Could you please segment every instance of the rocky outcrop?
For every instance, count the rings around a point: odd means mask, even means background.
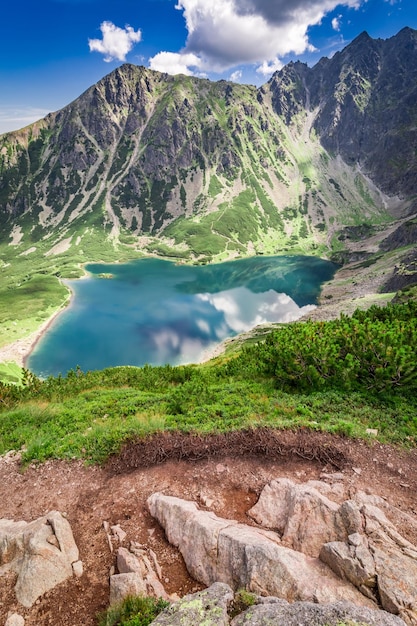
[[[331,542],[324,545],[319,557],[344,579],[349,580],[365,594],[369,596],[373,594],[379,598],[382,607],[387,611],[397,614],[410,623],[417,624],[417,549],[399,534],[393,525],[379,508],[366,503],[362,504],[360,500],[356,504],[364,520],[363,534],[357,533],[349,536],[347,542]]]
[[[68,579],[75,573],[82,576],[82,565],[79,559],[79,552],[74,540],[70,525],[66,519],[57,511],[52,511],[45,516],[32,522],[5,520],[0,520],[0,576],[11,570],[17,574],[17,581],[15,587],[16,599],[25,607],[31,607],[36,600],[49,590]]]
[[[169,597],[164,588],[161,581],[161,570],[155,554],[152,550],[142,545],[131,541],[129,549],[122,547],[118,547],[116,565],[117,573],[110,575],[110,605],[119,602],[129,595],[144,595],[169,599]]]
[[[228,613],[228,609],[233,599],[233,593],[231,588],[227,585],[223,583],[215,583],[207,589],[195,594],[191,594],[186,596],[163,611],[151,624],[158,626],[196,626],[204,624],[206,626],[228,626],[230,621]]]
[[[322,605],[308,602],[297,602],[291,603],[275,597],[248,597],[252,606],[240,612],[235,610],[236,602],[232,589],[225,583],[215,583],[206,590],[186,596],[166,609],[152,622],[153,626],[229,626],[269,626],[273,624],[285,624],[285,626],[299,626],[305,624],[317,626],[334,626],[354,623],[372,626],[405,626],[401,619],[384,611],[374,610],[363,607],[359,607],[347,602]]]
[[[346,602],[321,605],[309,602],[300,602],[290,603],[272,598],[267,598],[265,602],[253,606],[232,620],[231,626],[269,626],[273,624],[284,624],[288,626],[312,625],[317,626],[337,626],[343,624],[356,624],[378,626],[404,626],[403,620],[398,617],[383,611],[374,610],[356,606]]]
[[[168,541],[179,548],[190,574],[197,580],[207,585],[220,581],[228,584],[235,589],[243,588],[261,595],[275,595],[284,599],[323,602],[334,602],[340,600],[349,600],[357,604],[367,606],[375,606],[373,602],[358,592],[350,583],[342,581],[326,566],[318,560],[307,556],[295,550],[282,546],[277,534],[221,518],[210,512],[199,510],[195,503],[156,493],[148,499],[149,510],[165,530]]]
[[[220,518],[213,513],[199,509],[196,503],[157,493],[148,498],[148,508],[164,529],[168,540],[180,550],[191,575],[206,586],[218,581],[229,584],[233,589],[243,588],[263,596],[276,596],[289,601],[309,601],[319,603],[333,603],[339,601],[350,601],[359,606],[380,607],[393,614],[398,615],[410,625],[417,626],[417,548],[397,532],[395,523],[417,532],[417,526],[414,520],[379,497],[360,492],[347,495],[341,482],[310,481],[301,485],[283,477],[273,481],[264,488],[256,505],[249,511],[249,515],[262,527],[255,527]]]
[[[333,487],[318,481],[311,481],[305,484],[297,484],[286,478],[273,481],[264,488],[256,505],[249,511],[249,515],[260,525],[278,532],[284,545],[313,557],[318,557],[323,543],[336,539],[346,539],[350,531],[361,524],[361,519],[352,519],[347,510],[344,517],[339,511],[339,504],[335,499],[343,497],[338,484]]]
[[[417,285],[417,250],[413,250],[406,254],[401,258],[399,263],[395,266],[392,274],[388,280],[383,285],[381,289],[382,293],[388,293],[405,289],[408,287]]]
[[[266,527],[277,530],[284,544],[313,556],[319,556],[341,579],[349,581],[364,595],[377,601],[388,611],[400,615],[411,624],[417,624],[417,548],[400,535],[389,518],[404,523],[405,514],[391,506],[380,498],[360,492],[341,502],[340,485],[335,493],[335,487],[315,481],[299,485],[288,479],[277,479],[265,487],[257,504],[248,512],[256,521]],[[415,522],[410,518],[407,523],[415,526]]]
[[[391,251],[406,246],[413,245],[417,240],[417,219],[415,218],[403,223],[393,232],[381,242],[379,246],[382,251]]]

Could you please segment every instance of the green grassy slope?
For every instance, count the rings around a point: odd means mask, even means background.
[[[94,372],[72,371],[66,376],[41,381],[26,371],[23,386],[0,384],[0,453],[23,448],[23,461],[57,458],[81,458],[94,462],[104,461],[127,441],[163,431],[218,433],[263,427],[318,430],[350,436],[367,437],[367,429],[376,429],[380,440],[411,446],[417,443],[417,359],[411,347],[417,339],[416,303],[357,312],[353,317],[325,323],[297,323],[283,327],[260,342],[232,355],[202,366],[117,368]]]

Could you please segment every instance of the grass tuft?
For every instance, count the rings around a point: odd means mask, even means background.
[[[157,599],[151,597],[139,596],[128,596],[122,602],[112,606],[98,616],[98,626],[147,626],[156,618],[159,613],[167,607],[169,603],[161,598]]]

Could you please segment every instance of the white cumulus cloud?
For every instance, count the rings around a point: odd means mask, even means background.
[[[200,294],[196,296],[203,301],[209,302],[213,307],[224,314],[224,318],[229,328],[238,333],[246,331],[260,324],[272,322],[280,322],[284,323],[297,320],[303,315],[316,308],[314,305],[298,306],[290,296],[270,290],[266,292],[255,294],[245,287],[240,287],[213,294]]]
[[[184,53],[160,52],[149,60],[149,65],[151,69],[162,72],[165,72],[169,74],[177,74],[194,75],[196,71],[201,65],[201,59],[196,55],[192,53]]]
[[[135,31],[131,26],[127,25],[123,29],[109,21],[105,21],[99,26],[102,33],[102,39],[88,39],[90,51],[96,51],[105,55],[104,60],[109,63],[114,60],[125,61],[127,54],[131,51],[135,44],[141,40],[142,35],[140,30]]]
[[[340,21],[342,16],[340,15],[338,16],[333,18],[331,22],[332,27],[335,31],[339,32],[341,29],[341,25]]]
[[[320,23],[323,17],[339,6],[358,9],[366,0],[177,0],[176,8],[182,11],[185,19],[188,35],[184,49],[178,52],[177,64],[184,70],[184,64],[192,75],[195,71],[187,60],[187,55],[192,54],[200,60],[197,64],[194,58],[193,65],[201,71],[212,72],[222,72],[244,64],[259,65],[258,72],[267,76],[281,66],[279,59],[290,53],[300,54],[314,50],[308,38],[308,29],[312,26]],[[161,52],[150,60],[150,66],[154,67],[154,60],[161,61],[163,54],[174,54]],[[175,71],[176,63],[172,63],[173,70]],[[165,66],[165,72],[170,70]]]
[[[269,61],[263,61],[263,62],[256,70],[256,72],[261,74],[265,76],[269,76],[276,71],[277,71],[283,68],[283,63],[277,58],[272,61],[268,62]]]
[[[230,81],[235,82],[239,82],[239,81],[242,77],[242,70],[235,70],[230,76]]]

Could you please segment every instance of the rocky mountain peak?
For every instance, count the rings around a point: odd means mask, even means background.
[[[186,243],[196,256],[219,254],[226,250],[244,254],[258,246],[263,251],[272,231],[277,242],[270,251],[310,249],[323,243],[331,219],[343,226],[351,222],[361,206],[365,219],[386,209],[377,190],[402,198],[406,210],[417,191],[417,132],[415,123],[417,102],[417,31],[405,29],[387,41],[371,39],[366,31],[330,59],[322,58],[312,69],[302,62],[290,62],[260,88],[223,81],[216,82],[182,75],[172,76],[131,64],[121,65],[60,111],[19,132],[3,135],[0,139],[0,202],[3,236],[7,238],[18,220],[27,225],[32,219],[42,231],[57,230],[80,232],[86,223],[101,224],[115,236],[124,229],[133,234],[165,235],[177,245]],[[229,238],[237,227],[236,241]]]

